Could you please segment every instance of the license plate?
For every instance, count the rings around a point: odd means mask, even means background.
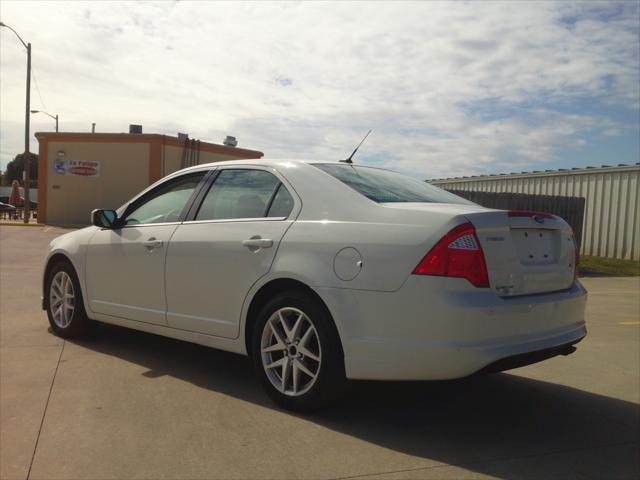
[[[538,229],[514,229],[511,231],[513,240],[516,245],[519,256],[522,263],[529,264],[551,263],[557,261],[557,249],[555,248],[557,243],[558,232],[554,230]]]

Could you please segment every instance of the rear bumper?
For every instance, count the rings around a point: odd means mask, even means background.
[[[518,362],[533,363],[562,353],[562,348],[578,343],[587,334],[584,318],[587,293],[577,281],[568,291],[524,297],[504,299],[487,289],[474,289],[466,280],[413,276],[397,292],[371,292],[328,289],[319,291],[334,314],[343,344],[347,377],[355,379],[390,380],[429,380],[461,378],[486,369],[515,368]]]
[[[575,344],[586,336],[586,328],[583,322],[568,329],[551,332],[543,338],[517,339],[500,339],[494,344],[479,343],[475,344],[466,343],[462,344],[454,342],[437,345],[427,342],[420,344],[408,342],[382,345],[359,344],[360,353],[355,357],[345,353],[345,365],[348,377],[355,379],[386,380],[439,380],[461,378],[477,373],[493,365],[499,366],[502,359],[508,364],[508,359],[517,359],[537,352],[552,351],[561,347]],[[541,357],[534,361],[540,361],[551,357]]]
[[[583,339],[583,337],[578,340],[562,345],[520,354],[509,356],[496,361],[479,370],[476,374],[501,372],[507,370],[518,368],[529,365],[561,355],[567,356],[575,352],[576,348],[574,345]]]

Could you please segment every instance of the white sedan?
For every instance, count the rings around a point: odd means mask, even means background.
[[[158,334],[250,356],[269,396],[285,408],[307,411],[321,407],[337,397],[347,379],[404,380],[456,379],[479,372],[505,370],[571,352],[586,333],[584,318],[586,292],[577,279],[577,251],[571,228],[559,217],[542,213],[486,209],[433,186],[390,171],[338,162],[244,160],[201,165],[176,172],[149,187],[118,210],[94,210],[91,226],[59,237],[51,242],[43,278],[43,304],[54,332],[64,338],[85,334],[95,320]]]

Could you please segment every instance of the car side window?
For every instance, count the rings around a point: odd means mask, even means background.
[[[292,210],[294,205],[293,199],[291,195],[283,184],[280,184],[277,192],[273,200],[268,212],[267,217],[288,217]]]
[[[224,169],[219,173],[205,197],[197,214],[195,220],[214,220],[256,218],[264,217],[269,202],[280,182],[273,174],[262,170],[240,169]]]
[[[156,223],[175,222],[180,221],[180,216],[189,199],[206,172],[202,171],[182,176],[168,181],[158,187],[142,200],[141,204],[136,206],[131,212],[125,216],[124,225],[152,224]]]

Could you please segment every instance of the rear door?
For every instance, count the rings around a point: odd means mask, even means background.
[[[167,320],[170,327],[229,338],[237,338],[243,301],[252,285],[269,271],[279,244],[299,209],[299,201],[277,172],[270,169],[257,167],[229,167],[218,170],[200,204],[194,207],[187,220],[177,228],[170,242],[166,264]]]

